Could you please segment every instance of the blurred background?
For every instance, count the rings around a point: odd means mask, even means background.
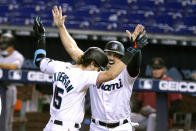
[[[62,6],[63,14],[68,16],[65,23],[66,27],[81,49],[84,50],[91,46],[97,46],[103,48],[107,41],[116,40],[123,42],[126,48],[128,46],[129,40],[124,32],[127,29],[133,32],[136,25],[140,24],[144,25],[148,35],[149,35],[149,45],[142,52],[143,56],[141,70],[140,78],[151,78],[150,60],[154,57],[161,57],[165,60],[167,67],[167,75],[171,77],[173,80],[182,81],[189,81],[194,82],[196,80],[193,76],[196,72],[196,0],[0,0],[0,35],[8,31],[13,33],[16,38],[15,47],[25,58],[22,66],[22,70],[38,70],[32,63],[36,40],[32,32],[33,19],[35,15],[39,15],[43,21],[44,26],[46,27],[47,37],[46,41],[47,45],[47,56],[54,59],[73,62],[62,46],[57,29],[54,25],[51,11],[53,6],[56,5]],[[24,130],[29,131],[41,131],[46,124],[49,118],[49,105],[52,93],[51,84],[32,84],[27,83],[23,84],[19,83],[17,87],[18,93],[18,97],[21,101],[20,105],[15,106],[14,119],[13,123],[14,131]],[[181,108],[175,113],[175,117],[173,125],[173,130],[194,130],[196,127],[196,96],[188,94],[183,94]],[[84,131],[88,130],[90,122],[90,107],[89,98],[87,94],[86,107],[86,114],[82,129]],[[189,126],[187,127],[186,119],[188,119]],[[190,106],[186,106],[188,102]]]

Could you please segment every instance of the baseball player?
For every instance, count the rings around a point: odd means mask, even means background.
[[[37,50],[35,51],[34,58],[34,62],[37,67],[39,67],[42,72],[54,75],[53,76],[53,95],[52,100],[50,106],[50,113],[51,117],[48,123],[44,129],[44,131],[75,131],[79,129],[84,116],[84,104],[86,91],[89,87],[94,88],[101,83],[114,79],[117,76],[123,71],[126,66],[121,60],[117,59],[113,60],[116,62],[113,67],[106,71],[98,72],[99,70],[103,70],[108,63],[108,59],[103,50],[97,47],[92,47],[88,48],[80,58],[76,65],[72,65],[68,63],[53,60],[46,58],[45,43],[45,30],[39,17],[35,17],[34,26],[33,28],[38,40]],[[123,61],[129,61],[131,58],[131,53],[129,53],[122,58]],[[54,16],[58,13],[57,10],[52,10]]]
[[[127,65],[121,73],[113,80],[107,82],[103,82],[99,84],[96,88],[88,88],[90,89],[92,120],[90,128],[91,131],[106,131],[110,130],[119,131],[132,131],[132,127],[130,117],[131,110],[130,107],[130,99],[134,82],[138,75],[141,62],[141,50],[147,43],[147,37],[144,30],[143,26],[138,25],[135,30],[133,36],[127,29],[127,33],[133,46],[129,47],[126,53],[123,44],[117,41],[111,41],[107,43],[104,50],[108,56],[109,62],[107,66],[107,70],[110,70],[116,64],[115,59],[121,60]],[[62,12],[61,7],[57,8],[55,5],[53,10],[56,10],[56,14],[53,13],[54,22],[58,28],[63,45],[72,58],[77,63],[79,59],[84,53],[77,45],[73,38],[69,34],[64,24],[66,16],[62,16]],[[128,52],[131,53],[131,60],[127,61],[121,58],[126,57]]]
[[[9,32],[5,33],[4,32],[0,38],[0,68],[7,69],[20,69],[22,66],[24,59],[23,55],[14,48],[14,44],[15,40],[14,36]],[[17,92],[16,85],[12,83],[9,83],[1,82],[1,87],[4,87],[6,91],[6,95],[0,95],[2,96],[2,113],[0,120],[0,129],[7,131],[12,131],[12,126],[14,110],[14,105],[16,104],[17,96]],[[2,115],[5,115],[5,119],[3,119],[4,116]],[[5,98],[3,98],[3,96],[7,97]],[[3,103],[7,103],[5,104],[3,104]],[[3,125],[1,124],[4,123]],[[5,101],[3,100],[5,99]],[[5,105],[5,107],[3,106]]]

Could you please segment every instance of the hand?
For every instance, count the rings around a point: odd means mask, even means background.
[[[138,24],[135,29],[133,34],[131,34],[127,29],[126,32],[131,42],[129,43],[131,43],[131,47],[129,47],[129,52],[130,50],[133,54],[133,52],[137,52],[141,50],[142,48],[148,44],[146,32],[144,29],[144,27],[142,25]]]
[[[144,32],[140,32],[140,33],[137,37],[135,41],[136,42],[131,41],[134,43],[134,48],[137,49],[141,50],[142,48],[148,44],[148,40],[147,42],[148,38],[146,34],[146,31],[142,31]]]
[[[65,18],[68,16],[64,15],[66,16],[62,16],[62,10],[61,6],[59,6],[59,10],[57,6],[54,6],[52,11],[53,17],[54,22],[57,27],[59,28],[64,26]]]
[[[39,16],[36,16],[34,19],[34,24],[33,29],[37,38],[40,40],[43,39],[45,39],[46,35],[45,34],[45,28],[44,28],[41,20]]]
[[[144,30],[144,26],[140,24],[138,24],[135,28],[134,32],[133,33],[132,35],[127,29],[126,32],[130,40],[133,39],[133,41],[135,41],[137,37],[140,33],[141,32],[145,31]]]

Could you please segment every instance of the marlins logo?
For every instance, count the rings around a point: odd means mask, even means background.
[[[117,44],[112,44],[112,45],[111,49],[116,50],[117,50],[118,46]]]

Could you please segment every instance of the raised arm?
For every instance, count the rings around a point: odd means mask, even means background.
[[[129,31],[125,31],[127,32],[129,37],[130,37],[130,47],[128,47],[124,56],[120,59],[114,58],[115,62],[115,64],[107,71],[101,72],[98,78],[98,83],[100,83],[108,81],[113,79],[119,75],[123,70],[126,66],[132,66],[128,68],[135,69],[137,72],[137,67],[139,71],[139,65],[137,64],[141,64],[139,62],[135,64],[131,65],[132,61],[132,60],[136,54],[136,59],[139,60],[141,59],[139,58],[138,57],[138,53],[140,56],[141,50],[142,48],[148,44],[147,40],[146,31],[143,30],[135,34],[136,37],[134,41],[131,34]],[[134,71],[135,70],[131,70],[127,69],[130,71]],[[133,73],[134,75],[134,72]]]
[[[43,25],[39,16],[36,16],[34,19],[34,24],[33,29],[37,39],[37,43],[36,50],[34,53],[34,64],[38,67],[40,67],[40,63],[42,59],[46,57],[46,40],[45,29]]]
[[[57,70],[61,69],[62,62],[58,61],[55,61],[51,59],[47,58],[46,57],[46,40],[45,29],[39,16],[36,16],[34,19],[34,24],[33,29],[37,39],[36,48],[35,52],[34,53],[34,62],[35,66],[39,67],[41,71],[48,74],[52,74],[56,72]]]
[[[127,64],[127,70],[130,76],[132,77],[136,77],[139,73],[142,59],[142,55],[140,47],[138,47],[134,45],[132,45],[132,48],[136,50],[138,52],[134,54],[136,55],[133,55],[133,59]],[[148,43],[147,40],[146,31],[145,31],[143,26],[139,24],[138,24],[135,29],[133,34],[132,34],[127,30],[126,32],[131,42],[132,41],[134,40],[136,44],[137,46],[137,44],[142,45],[146,45]],[[142,32],[144,33],[141,33]]]
[[[52,12],[55,25],[57,26],[59,31],[60,37],[64,47],[73,60],[77,63],[82,55],[83,55],[84,52],[78,47],[76,42],[71,36],[68,32],[64,24],[65,20],[67,16],[62,16],[62,11],[61,7],[54,6]]]
[[[102,83],[103,82],[109,81],[117,77],[123,70],[126,66],[126,64],[125,64],[119,59],[114,58],[115,63],[109,70],[100,72],[100,73],[97,80],[98,84]]]

